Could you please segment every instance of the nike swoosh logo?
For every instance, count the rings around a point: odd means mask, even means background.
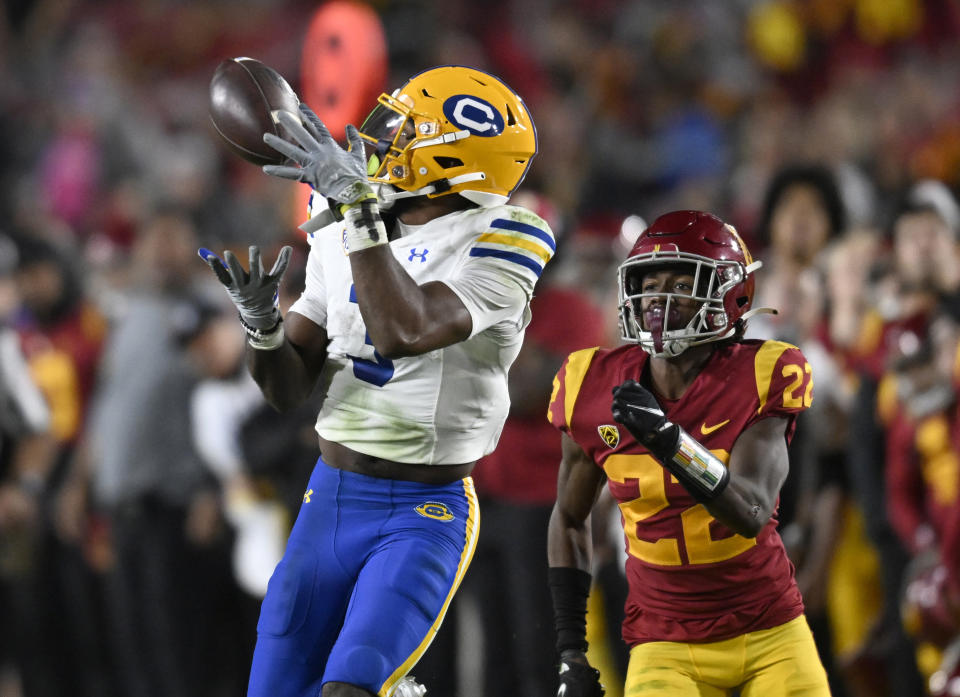
[[[642,410],[642,411],[660,416],[663,416],[664,414],[661,409],[652,408],[636,405],[627,405],[628,409],[638,410]]]
[[[708,435],[728,424],[730,420],[728,419],[716,424],[708,427],[705,422],[701,426],[700,430],[702,435]]]

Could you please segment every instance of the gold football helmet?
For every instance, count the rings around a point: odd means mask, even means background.
[[[522,99],[498,78],[482,71],[462,66],[443,66],[420,73],[391,94],[381,94],[377,105],[360,128],[361,138],[374,149],[368,160],[369,181],[378,187],[380,199],[387,204],[398,198],[426,195],[432,197],[457,193],[482,206],[504,204],[523,179],[537,150],[537,135],[533,121]]]

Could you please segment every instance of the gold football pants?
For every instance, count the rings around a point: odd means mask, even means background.
[[[635,646],[631,651],[624,697],[640,697],[668,695],[672,697],[727,697],[734,688],[739,688],[741,697],[830,697],[825,671],[819,659],[812,635],[805,618],[801,616],[782,625],[769,629],[752,632],[726,640],[707,643],[651,642]]]

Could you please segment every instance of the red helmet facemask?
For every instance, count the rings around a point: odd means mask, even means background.
[[[744,326],[749,316],[769,309],[750,310],[754,291],[753,272],[760,268],[761,262],[755,261],[734,228],[713,215],[696,211],[676,211],[657,218],[638,238],[627,258],[618,270],[620,326],[621,336],[625,341],[637,343],[651,355],[670,357],[679,355],[690,346],[729,338]],[[661,292],[642,292],[642,281],[647,274],[665,267],[678,267],[693,277],[691,293]],[[697,303],[699,307],[691,319],[680,327],[676,303],[680,300]],[[641,315],[642,302],[647,298],[662,301],[648,303],[653,308]]]

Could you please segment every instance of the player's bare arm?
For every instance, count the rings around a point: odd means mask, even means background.
[[[419,285],[408,275],[387,247],[383,245],[349,255],[360,312],[373,344],[381,355],[388,358],[418,355],[466,340],[470,335],[472,327],[471,316],[460,298],[443,282],[431,282]]]
[[[285,341],[274,350],[259,350],[248,343],[246,355],[248,368],[269,404],[281,412],[294,408],[305,401],[310,395],[316,384],[326,357],[327,335],[323,328],[296,312],[288,312],[284,320]]]
[[[756,537],[773,515],[780,489],[787,476],[789,462],[785,436],[787,421],[782,418],[771,417],[758,422],[742,433],[732,450],[728,464],[729,482],[723,492],[715,499],[706,505],[707,510],[718,520],[736,533],[746,537]]]
[[[223,285],[237,308],[241,323],[248,336],[247,357],[248,368],[269,403],[279,411],[286,411],[302,403],[311,393],[316,383],[326,355],[327,336],[324,329],[297,313],[290,313],[285,324],[278,307],[278,292],[280,280],[287,267],[292,249],[288,246],[283,248],[269,273],[265,272],[260,249],[250,245],[247,269],[229,249],[221,258],[211,251],[203,248],[198,252]]]
[[[569,567],[591,573],[591,539],[590,514],[606,480],[603,472],[574,440],[566,434],[562,434],[562,457],[558,476],[557,499],[550,519],[548,531],[548,562],[550,567]]]
[[[569,694],[573,697],[602,697],[604,691],[599,682],[599,672],[589,665],[586,656],[586,603],[591,584],[592,544],[590,520],[591,512],[602,490],[605,480],[604,473],[569,435],[562,433],[562,457],[558,475],[557,499],[548,525],[548,572],[557,632],[557,650],[561,657],[560,694]]]

